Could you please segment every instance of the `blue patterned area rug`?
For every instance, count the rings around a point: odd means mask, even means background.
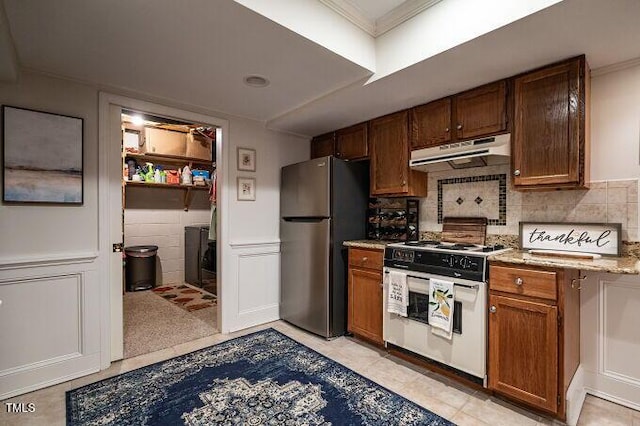
[[[67,392],[66,397],[67,425],[332,425],[453,425],[452,423],[384,388],[284,335],[273,329],[267,329],[139,369]]]

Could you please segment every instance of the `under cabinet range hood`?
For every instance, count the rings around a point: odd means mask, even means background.
[[[485,138],[452,143],[434,147],[416,150],[411,152],[410,168],[423,171],[439,171],[509,163],[510,149],[510,134],[503,134]]]

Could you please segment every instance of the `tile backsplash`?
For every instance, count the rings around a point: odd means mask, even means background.
[[[638,241],[638,179],[600,182],[592,182],[588,190],[539,191],[527,192],[514,191],[511,187],[510,165],[501,165],[459,170],[428,173],[428,196],[421,199],[420,230],[438,232],[442,230],[442,217],[451,216],[484,216],[489,219],[488,234],[518,235],[518,225],[520,221],[540,221],[614,223],[622,223],[622,240]]]

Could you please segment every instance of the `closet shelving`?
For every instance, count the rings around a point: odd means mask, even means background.
[[[139,164],[143,164],[148,162],[160,165],[172,165],[180,167],[189,166],[190,169],[199,168],[203,168],[212,172],[216,166],[215,162],[194,158],[176,156],[153,154],[145,154],[124,152],[123,155],[123,165],[126,159],[134,159]],[[148,188],[163,189],[180,190],[184,192],[183,202],[185,212],[189,209],[194,191],[209,191],[210,185],[189,185],[123,180],[123,208],[125,205],[125,191],[129,188]]]

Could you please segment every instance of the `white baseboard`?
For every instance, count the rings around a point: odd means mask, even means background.
[[[231,331],[236,331],[279,320],[279,304],[275,304],[255,309],[241,312],[238,316],[238,324]]]

